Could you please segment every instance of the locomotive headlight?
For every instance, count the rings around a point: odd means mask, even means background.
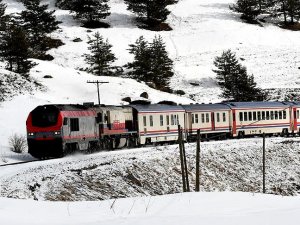
[[[34,136],[34,133],[28,133],[28,136]]]
[[[56,135],[60,135],[62,133],[59,131],[55,131],[54,134]]]

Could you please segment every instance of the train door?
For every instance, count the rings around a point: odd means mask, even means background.
[[[232,135],[235,136],[236,136],[237,132],[236,119],[236,110],[234,109],[232,109]]]
[[[211,127],[212,131],[215,131],[215,113],[213,112],[211,112]]]
[[[296,131],[297,133],[297,119],[299,116],[299,110],[298,112],[296,107],[291,109],[293,110],[293,127],[292,131]]]

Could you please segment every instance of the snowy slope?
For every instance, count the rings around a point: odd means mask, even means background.
[[[256,194],[242,193],[189,193],[170,195],[155,197],[146,197],[111,200],[96,202],[48,202],[26,201],[0,198],[0,220],[2,224],[19,225],[38,225],[43,224],[48,225],[75,225],[79,224],[90,225],[102,224],[109,225],[114,225],[118,224],[129,225],[192,225],[198,224],[209,225],[251,225],[255,224],[274,225],[283,225],[281,224],[295,225],[299,223],[300,215],[299,197],[286,197]]]

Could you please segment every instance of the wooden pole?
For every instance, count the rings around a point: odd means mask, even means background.
[[[200,129],[198,129],[197,132],[197,139],[196,156],[196,184],[195,191],[198,192],[200,191]]]
[[[185,175],[186,181],[186,191],[189,192],[190,192],[189,180],[188,175],[188,171],[186,157],[185,147],[183,137],[182,130],[180,131],[181,133],[182,149],[184,162]]]
[[[186,184],[185,173],[184,164],[183,155],[182,146],[182,142],[181,129],[179,124],[178,126],[178,141],[180,154],[181,170],[182,178],[183,188],[183,192],[186,192]]]
[[[265,186],[265,133],[263,133],[263,193],[266,193]]]

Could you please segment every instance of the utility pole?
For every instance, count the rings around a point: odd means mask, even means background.
[[[196,186],[195,191],[198,192],[200,191],[200,136],[201,138],[200,133],[200,129],[198,129],[197,132],[197,139],[196,156]]]
[[[263,193],[266,193],[265,182],[265,133],[263,133]]]
[[[100,97],[99,84],[110,83],[108,82],[104,82],[96,80],[97,81],[87,81],[87,83],[90,83],[97,84],[97,88],[98,98],[98,103],[100,107]]]

